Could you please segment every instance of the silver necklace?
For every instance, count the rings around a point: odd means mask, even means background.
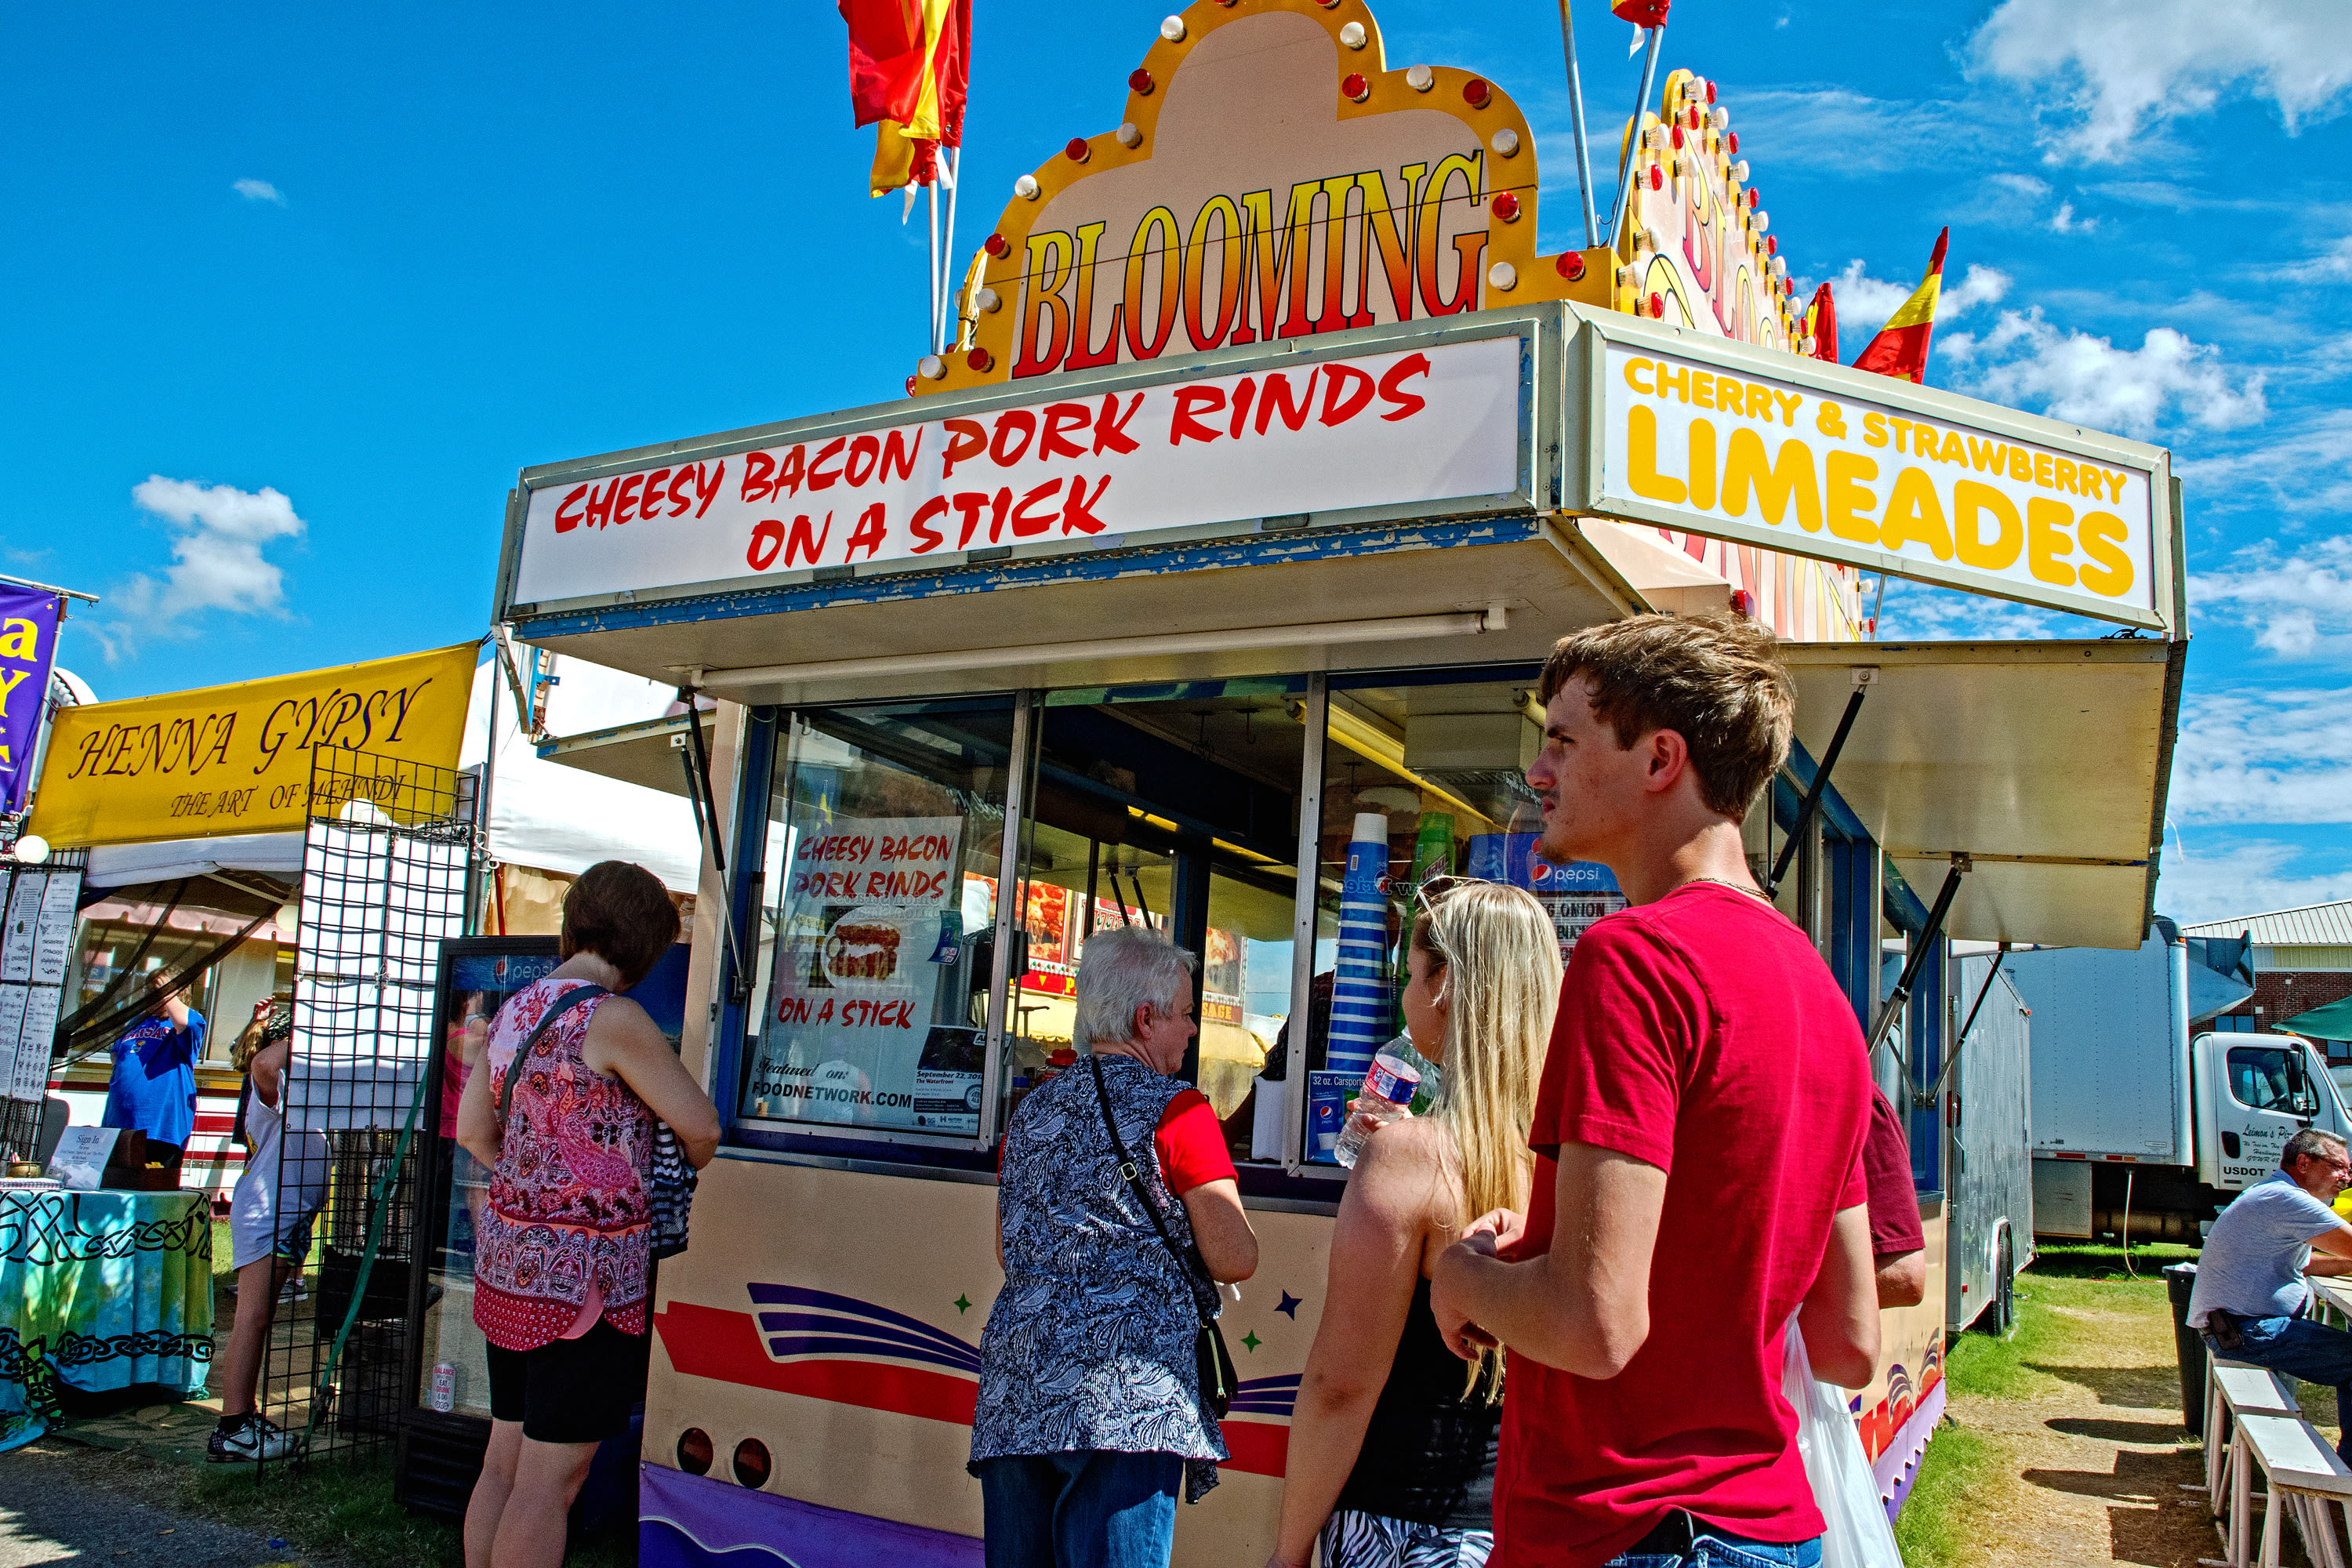
[[[1739,884],[1718,877],[1701,875],[1689,878],[1676,887],[1686,886],[1693,882],[1706,882],[1723,886],[1769,903],[1769,896],[1758,888]]]

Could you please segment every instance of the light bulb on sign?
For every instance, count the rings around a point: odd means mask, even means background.
[[[50,846],[45,838],[37,835],[26,835],[16,840],[14,849],[14,857],[20,864],[36,865],[46,862],[50,854]]]

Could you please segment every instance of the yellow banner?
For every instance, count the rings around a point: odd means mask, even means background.
[[[401,777],[400,763],[455,769],[479,647],[471,642],[427,652],[247,682],[58,710],[28,828],[63,847],[299,829],[310,816],[314,753],[320,755],[330,795],[369,796],[399,819],[419,815],[417,802],[452,788],[447,779]]]

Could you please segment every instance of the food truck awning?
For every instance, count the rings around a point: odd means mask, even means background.
[[[2149,921],[2186,643],[2118,638],[2059,642],[1791,645],[1785,649],[1799,686],[1798,738],[1812,756],[1823,755],[1864,673],[1865,695],[1832,775],[1833,786],[1922,899],[1930,899],[1958,853],[1969,860],[1946,929],[1954,938],[2136,950]]]
[[[539,758],[625,783],[681,797],[687,795],[680,757],[685,748],[686,717],[679,714],[625,724],[541,742],[537,748]],[[701,714],[706,747],[714,740],[715,714],[708,710]]]

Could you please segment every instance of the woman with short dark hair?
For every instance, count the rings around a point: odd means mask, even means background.
[[[662,884],[640,866],[607,860],[584,871],[565,900],[560,967],[511,997],[492,1022],[484,1068],[470,1075],[460,1100],[458,1142],[494,1173],[478,1224],[474,1317],[487,1338],[493,1431],[464,1525],[467,1568],[554,1568],[562,1560],[566,1514],[601,1440],[625,1431],[646,1370],[652,1220],[646,1183],[657,1119],[670,1126],[693,1166],[708,1163],[720,1134],[716,1111],[644,1008],[621,994],[651,971],[680,931],[677,911]]]
[[[1218,1122],[1206,1099],[1174,1076],[1194,1035],[1192,956],[1148,929],[1099,931],[1087,942],[1076,980],[1075,1043],[1087,1055],[1024,1100],[1008,1128],[999,1176],[999,1256],[1006,1275],[982,1336],[982,1373],[969,1467],[982,1482],[987,1568],[1166,1568],[1180,1479],[1194,1498],[1214,1483],[1214,1462],[1227,1457],[1214,1413],[1203,1404],[1194,1355],[1202,1316],[1217,1311],[1214,1281],[1240,1281],[1255,1272],[1258,1251]]]

